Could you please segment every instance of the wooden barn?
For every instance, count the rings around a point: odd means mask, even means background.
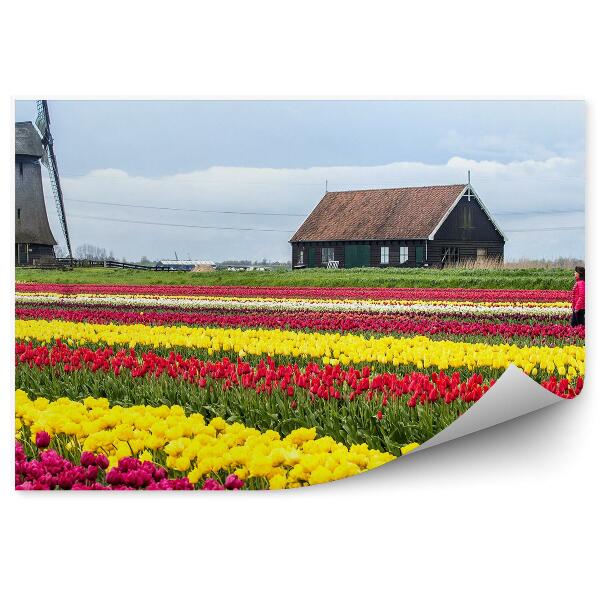
[[[503,260],[505,237],[470,184],[334,192],[327,192],[291,239],[293,268],[336,266],[340,268],[363,267],[412,267],[429,266],[442,267],[451,263],[487,257]]]

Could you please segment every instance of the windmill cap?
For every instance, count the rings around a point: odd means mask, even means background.
[[[44,155],[44,151],[40,137],[32,122],[28,121],[24,122],[15,122],[15,155],[24,155],[39,158]]]

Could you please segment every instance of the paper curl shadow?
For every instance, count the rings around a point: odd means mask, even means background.
[[[525,414],[547,407],[563,400],[563,399],[549,391],[533,380],[520,369],[511,364],[489,391],[485,394],[462,415],[443,430],[418,447],[414,453],[476,432],[519,417]]]

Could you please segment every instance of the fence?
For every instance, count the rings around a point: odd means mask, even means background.
[[[73,267],[87,267],[118,268],[140,270],[165,271],[170,270],[168,267],[143,265],[112,260],[71,259],[67,258],[58,258],[54,260],[56,266]],[[40,264],[39,267],[47,267],[53,265],[47,264]]]

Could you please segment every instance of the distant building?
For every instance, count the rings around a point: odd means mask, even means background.
[[[280,266],[276,263],[268,264],[260,264],[252,263],[249,261],[228,261],[217,264],[216,268],[220,270],[237,271],[270,271],[275,267]]]
[[[15,128],[15,265],[31,265],[40,260],[54,258],[54,248],[56,242],[49,225],[42,185],[40,158],[44,156],[44,152],[41,139],[31,122],[16,122]]]
[[[489,257],[503,261],[505,237],[470,184],[333,192],[326,194],[291,239],[293,268],[335,266],[340,268],[361,267],[400,267],[443,266],[460,261]]]
[[[215,263],[211,261],[180,260],[162,260],[157,263],[157,268],[161,269],[177,271],[191,271],[198,267],[205,267],[209,269],[215,269]]]

